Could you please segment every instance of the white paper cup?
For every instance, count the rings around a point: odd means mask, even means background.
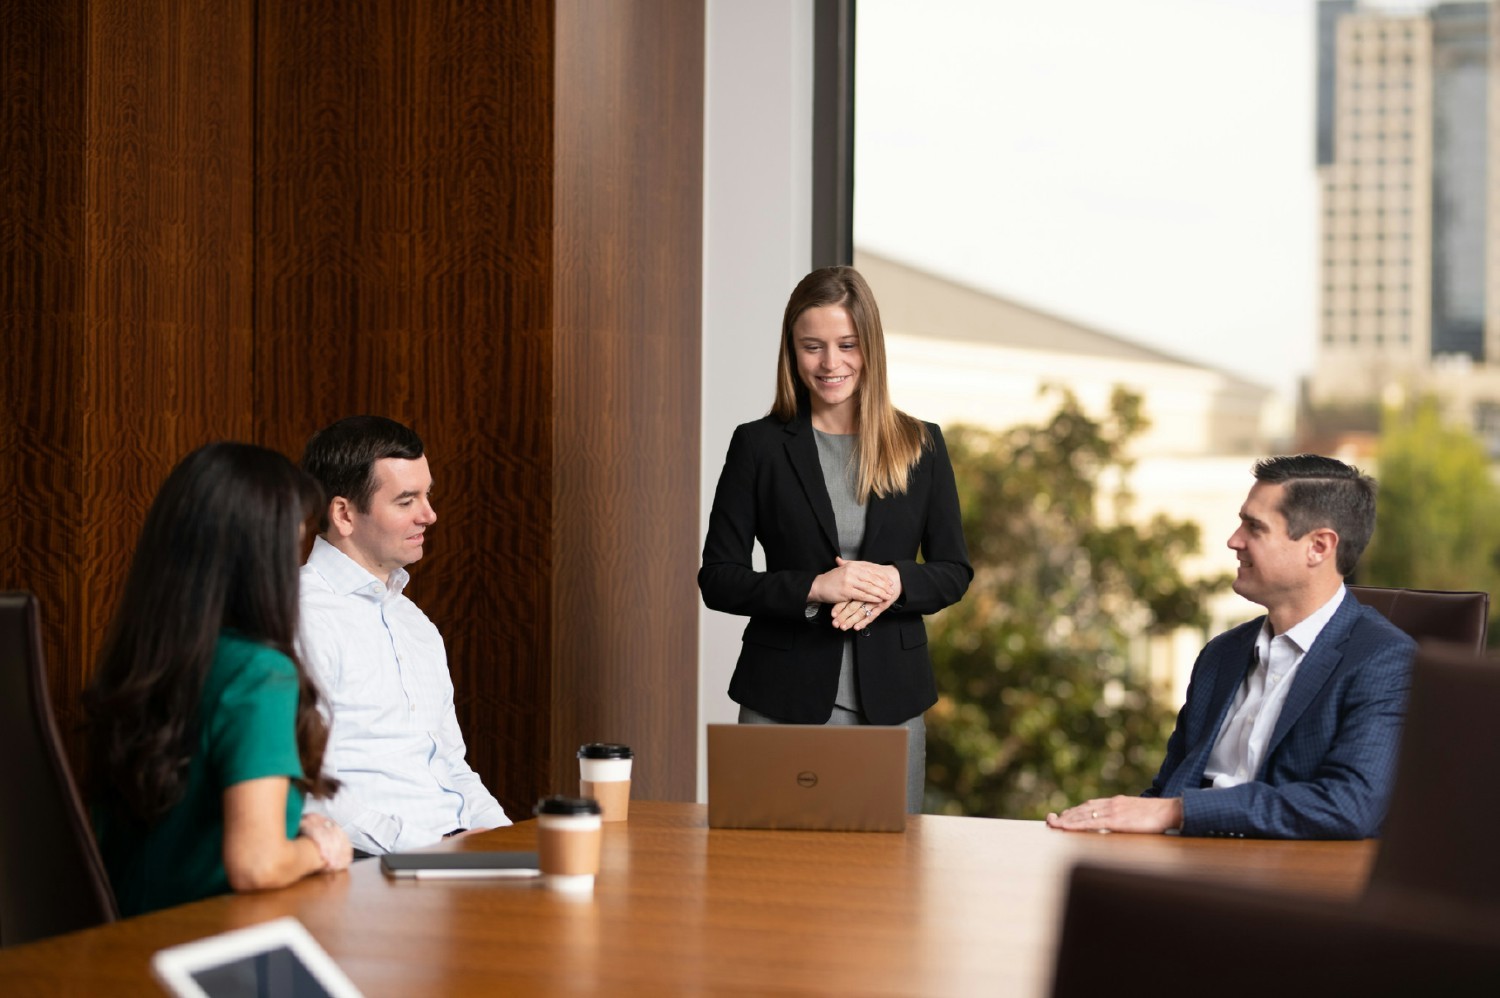
[[[627,821],[628,817],[633,761],[633,751],[627,746],[608,743],[594,743],[581,746],[578,752],[580,768],[580,797],[598,799],[602,809],[602,819],[607,822]]]
[[[602,832],[600,806],[596,800],[562,797],[548,797],[541,800],[536,807],[539,866],[545,885],[553,889],[574,892],[591,891],[599,868]]]

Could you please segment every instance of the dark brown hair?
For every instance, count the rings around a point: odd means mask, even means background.
[[[396,421],[382,416],[361,415],[344,418],[315,433],[306,444],[301,462],[302,468],[316,479],[325,493],[325,504],[318,517],[318,533],[328,531],[327,503],[338,497],[346,498],[360,513],[368,513],[377,485],[374,472],[375,462],[388,458],[415,460],[423,456],[425,446],[416,432]]]
[[[1341,576],[1348,577],[1372,536],[1375,525],[1377,484],[1373,478],[1336,459],[1313,454],[1277,456],[1261,460],[1253,468],[1258,482],[1285,485],[1279,512],[1286,518],[1288,537],[1298,539],[1312,529],[1331,528],[1338,536],[1336,567]]]
[[[146,822],[162,817],[181,798],[190,762],[198,747],[200,698],[223,630],[231,629],[288,657],[296,669],[300,686],[295,735],[304,776],[296,785],[315,796],[331,796],[338,784],[321,772],[329,732],[319,708],[320,696],[295,652],[299,582],[299,534],[322,504],[318,484],[279,453],[248,444],[221,442],[195,449],[172,470],[149,509],[93,680],[84,696],[90,746],[91,780],[97,800]]]

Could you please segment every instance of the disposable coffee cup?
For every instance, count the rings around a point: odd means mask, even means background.
[[[592,799],[553,796],[540,799],[534,810],[538,824],[538,854],[540,871],[545,885],[552,889],[575,892],[591,892],[599,866],[602,833],[600,804]]]
[[[580,766],[580,796],[598,800],[602,808],[602,819],[607,822],[628,820],[633,752],[629,746],[610,743],[582,744],[577,753]]]

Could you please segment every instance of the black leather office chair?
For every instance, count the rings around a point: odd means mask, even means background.
[[[1487,636],[1489,593],[1477,591],[1446,591],[1372,587],[1350,585],[1347,590],[1363,604],[1375,608],[1419,643],[1425,640],[1435,640],[1464,645],[1477,653],[1484,649]]]
[[[1072,872],[1055,963],[1053,998],[1085,998],[1163,990],[1208,994],[1221,998],[1264,998],[1268,995],[1360,996],[1491,995],[1500,993],[1500,931],[1492,922],[1460,919],[1440,907],[1364,905],[1273,893],[1208,881],[1081,865]]]
[[[0,592],[0,801],[6,814],[0,820],[0,946],[9,946],[112,921],[118,916],[114,898],[58,733],[50,705],[35,596],[25,592]]]
[[[1500,664],[1453,647],[1430,645],[1418,650],[1391,804],[1368,887],[1372,897],[1430,894],[1489,909],[1491,919],[1500,924],[1500,859],[1495,850],[1500,829],[1500,794],[1495,791],[1496,775],[1500,770],[1500,737],[1492,726],[1500,715]]]

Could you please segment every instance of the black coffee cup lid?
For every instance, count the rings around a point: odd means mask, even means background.
[[[633,751],[629,746],[615,743],[591,743],[580,746],[577,753],[579,759],[633,759]]]
[[[561,796],[548,796],[540,799],[534,809],[536,815],[554,815],[569,816],[602,814],[602,806],[593,798],[580,798]]]

